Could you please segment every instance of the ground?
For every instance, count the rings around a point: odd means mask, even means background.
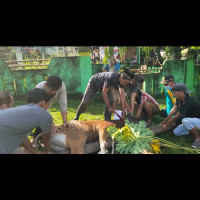
[[[85,113],[84,113],[80,116],[79,120],[103,120],[103,113],[105,109],[105,105],[103,101],[101,96],[96,96],[95,98],[91,100],[90,105],[89,103],[88,108]],[[192,141],[193,143],[193,139],[192,135],[184,136],[175,136],[172,131],[167,131],[167,132],[156,134],[156,136],[164,139],[174,143],[180,146],[189,147],[191,147]],[[68,98],[68,121],[72,120],[75,116],[77,108],[80,102],[80,98],[74,99],[76,98]],[[56,125],[61,125],[62,123],[62,119],[61,115],[59,111],[59,106],[60,105],[56,104],[51,108],[49,110],[50,112]],[[165,147],[161,147],[161,153],[164,154],[190,154],[192,153],[181,149],[173,149]],[[165,106],[165,99],[156,99],[160,105],[160,109],[164,108]],[[157,115],[154,119],[154,125],[158,124],[164,119]],[[15,100],[15,106],[25,104],[25,101],[19,101]]]

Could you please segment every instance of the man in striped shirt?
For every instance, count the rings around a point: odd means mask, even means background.
[[[136,93],[135,103],[134,107],[136,111],[135,117],[138,119],[141,117],[142,112],[144,112],[144,115],[147,115],[148,120],[147,121],[147,126],[150,126],[152,124],[153,120],[153,115],[155,115],[159,113],[159,105],[157,101],[150,95],[147,93],[143,91],[138,89]]]

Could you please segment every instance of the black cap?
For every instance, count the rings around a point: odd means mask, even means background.
[[[179,83],[175,84],[172,88],[172,91],[182,91],[189,94],[192,92],[189,90],[187,90],[186,85],[183,83]]]
[[[123,77],[129,80],[131,80],[135,78],[135,74],[130,70],[128,69],[124,69],[124,71],[122,75],[123,75]]]
[[[162,81],[159,83],[164,84],[165,84],[170,81],[174,81],[174,76],[170,74],[168,74],[162,77]]]

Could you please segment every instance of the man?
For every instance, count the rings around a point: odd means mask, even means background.
[[[89,81],[83,97],[81,102],[77,110],[76,116],[75,116],[74,120],[78,120],[80,116],[87,108],[89,101],[98,91],[102,93],[103,98],[106,105],[106,108],[104,114],[104,120],[111,120],[111,114],[115,112],[115,109],[113,109],[113,101],[112,94],[110,88],[113,87],[117,90],[119,90],[122,108],[122,117],[125,117],[125,101],[124,86],[129,83],[133,79],[125,73],[121,74],[113,72],[101,72],[92,76]]]
[[[13,108],[5,109],[0,111],[0,154],[11,154],[22,142],[24,147],[32,153],[38,153],[38,151],[28,142],[27,137],[27,133],[31,131],[36,127],[40,127],[43,133],[42,138],[44,145],[44,153],[50,153],[50,140],[52,128],[52,118],[50,114],[46,112],[50,98],[44,89],[35,88],[37,89],[29,91],[26,98],[27,105],[18,106]]]
[[[148,120],[147,121],[146,123],[148,127],[149,126],[152,125],[153,119],[153,115],[154,115],[158,114],[159,110],[159,105],[157,101],[150,95],[147,93],[143,91],[138,89],[136,95],[135,109],[137,111],[135,115],[135,118],[138,119],[141,117],[142,111],[143,113],[143,114],[147,115]]]
[[[160,83],[164,85],[165,92],[166,98],[166,108],[161,110],[160,109],[159,115],[162,117],[166,118],[169,114],[173,107],[175,103],[176,99],[173,95],[171,88],[175,85],[175,80],[173,75],[169,74],[168,74],[163,77],[161,82]]]
[[[6,91],[0,91],[0,109],[4,109],[13,107],[14,103],[14,99],[12,95],[11,95]]]
[[[195,148],[200,148],[200,139],[198,131],[200,130],[200,104],[194,101],[188,93],[190,93],[190,91],[188,91],[185,85],[186,84],[175,84],[173,88],[172,88],[174,95],[176,98],[177,99],[176,106],[178,106],[178,111],[177,115],[183,120],[179,123],[180,125],[176,127],[173,131],[175,135],[179,136],[183,135],[187,135],[192,134],[194,137],[194,142],[192,143],[192,147]],[[176,119],[176,114],[174,118]]]
[[[198,106],[197,105],[191,97],[190,95],[191,91],[187,90],[187,89],[184,83],[176,83],[172,88],[173,93],[176,99],[176,102],[170,113],[160,124],[162,127],[164,132],[165,131],[172,130],[181,124],[182,124],[182,119],[186,117],[197,117],[199,116],[198,112],[199,112]]]
[[[49,107],[51,107],[54,103],[58,102],[59,104],[60,110],[62,117],[63,121],[63,125],[64,127],[69,126],[67,127],[71,127],[75,126],[67,122],[67,98],[66,87],[64,83],[61,79],[60,77],[52,75],[53,76],[49,76],[46,81],[43,81],[39,83],[34,87],[37,88],[41,88],[45,89],[45,90],[50,97]],[[41,130],[40,128],[36,128],[35,132],[32,137],[36,137],[40,132],[41,134]],[[52,127],[54,131],[57,131],[59,128],[59,126],[55,126],[55,125],[52,121]]]
[[[125,71],[132,79],[132,80],[125,88],[125,92],[126,90],[128,97],[130,94],[131,98],[131,106],[127,108],[127,111],[131,114],[133,114],[134,108],[136,97],[137,91],[138,89],[142,89],[143,88],[143,84],[145,80],[145,77],[141,74],[135,74],[130,70],[125,70]]]

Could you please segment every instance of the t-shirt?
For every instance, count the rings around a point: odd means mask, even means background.
[[[62,85],[60,89],[56,92],[55,96],[53,96],[53,99],[52,97],[49,103],[49,107],[50,107],[56,102],[60,103],[59,104],[61,114],[63,112],[67,112],[67,94],[66,87],[63,81],[62,84]],[[45,89],[44,85],[46,82],[47,81],[43,81],[39,83],[34,87],[39,88]]]
[[[4,109],[0,111],[0,154],[10,153],[27,138],[27,133],[33,130],[34,128],[39,127],[42,129],[42,133],[50,133],[52,128],[52,119],[51,115],[39,106],[36,104],[27,104],[29,105],[24,105],[11,108]]]
[[[181,116],[184,117],[189,117],[194,118],[192,117],[200,118],[200,104],[196,102],[187,94],[186,93],[186,97],[184,102],[177,99],[175,105],[176,105],[180,108],[178,108],[178,112],[180,112]]]
[[[125,88],[125,92],[126,90],[127,95],[131,95],[133,93],[137,93],[138,87],[137,85],[133,85],[130,83],[126,85]]]
[[[167,91],[165,88],[166,102],[167,108],[166,111],[168,116],[170,112],[174,105],[176,101],[176,98],[174,97],[171,89],[167,89]]]
[[[141,104],[145,103],[145,101],[149,101],[150,102],[154,105],[159,109],[159,104],[158,103],[152,96],[145,92],[140,90],[137,91],[138,96],[136,97],[136,101],[138,105]]]
[[[120,74],[116,72],[101,72],[96,74],[91,77],[91,83],[95,88],[98,91],[102,92],[103,86],[104,86],[108,88],[113,87],[118,90],[120,88],[118,87],[123,88],[125,87],[119,83],[121,82],[118,81],[118,80],[120,76]]]

